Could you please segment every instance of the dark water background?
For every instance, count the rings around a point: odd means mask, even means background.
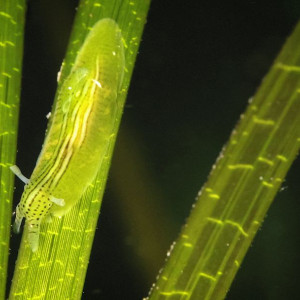
[[[166,253],[188,215],[197,193],[206,179],[211,167],[241,114],[246,108],[248,99],[253,95],[285,40],[293,29],[300,15],[300,2],[296,0],[250,1],[188,1],[154,0],[151,6],[135,68],[124,114],[97,230],[84,290],[83,299],[140,299],[146,295],[164,261]],[[47,121],[45,117],[50,110],[56,87],[56,76],[63,58],[77,1],[29,1],[26,26],[24,68],[17,162],[26,176],[31,173],[42,145]],[[299,158],[294,164],[264,223],[247,255],[227,297],[231,300],[244,299],[295,299],[299,287],[300,245],[300,163]],[[10,262],[12,274],[20,236],[13,236]],[[17,191],[22,192],[21,184]]]

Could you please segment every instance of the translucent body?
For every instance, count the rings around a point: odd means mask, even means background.
[[[56,216],[62,216],[70,210],[80,198],[88,186],[95,177],[107,149],[109,139],[113,129],[116,112],[118,108],[117,97],[123,78],[124,64],[124,54],[120,30],[116,23],[111,19],[103,19],[95,24],[85,41],[78,54],[74,65],[69,76],[65,80],[59,94],[50,129],[35,168],[29,181],[24,180],[26,185],[21,200],[16,209],[16,218],[14,228],[18,232],[24,216],[29,229],[28,240],[33,251],[37,251],[40,225],[44,218],[50,214]]]

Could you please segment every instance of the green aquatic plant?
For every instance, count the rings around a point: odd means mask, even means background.
[[[188,220],[169,254],[169,258],[150,294],[149,299],[223,299],[228,291],[234,277],[244,257],[264,219],[268,209],[271,204],[299,150],[300,142],[300,23],[287,41],[254,97],[250,99],[247,110],[232,133],[229,141],[221,153],[211,172],[207,182],[200,191],[195,204]]]
[[[53,222],[42,227],[40,235],[45,239],[41,245],[41,250],[34,254],[25,242],[26,230],[22,240],[10,292],[10,298],[23,297],[27,298],[36,297],[52,297],[76,299],[81,297],[82,290],[94,235],[97,223],[103,193],[119,123],[121,118],[122,109],[119,109],[115,117],[115,126],[110,138],[109,147],[94,183],[86,192],[79,203],[62,219],[54,218]],[[116,21],[122,32],[122,41],[124,45],[125,62],[126,66],[123,81],[122,89],[118,97],[118,106],[122,108],[124,104],[146,16],[150,1],[105,1],[81,1],[77,11],[67,53],[61,71],[60,84],[68,76],[79,49],[93,24],[103,18],[110,18]],[[9,210],[2,209],[1,212],[5,212],[7,217],[3,226],[7,231],[5,236],[6,244],[6,259],[2,269],[7,268],[8,242],[10,223],[11,201]],[[17,1],[7,8],[6,14],[12,19],[9,9],[15,9],[21,7],[24,16],[25,3]],[[12,188],[12,178],[8,167],[13,164],[15,151],[9,161],[6,160],[2,168],[6,170],[10,179],[10,188]],[[22,57],[18,52],[19,66]],[[16,130],[14,130],[14,143],[16,138]],[[19,26],[23,30],[24,21]],[[16,126],[16,118],[15,116],[14,129]],[[62,85],[58,84],[58,91]],[[4,294],[4,281],[2,290]],[[18,48],[22,49],[21,43]],[[2,273],[5,278],[6,273]]]
[[[23,45],[24,18],[25,10],[25,1],[19,0],[1,1],[0,4],[0,90],[0,178],[1,182],[0,193],[0,285],[0,299],[4,299],[7,274],[9,247],[11,216],[12,208],[13,178],[9,166],[14,164],[16,153],[17,131],[21,81],[22,67]]]
[[[287,42],[235,130],[215,165],[207,182],[202,189],[190,217],[168,255],[168,260],[149,295],[149,299],[223,299],[271,203],[299,149],[300,139],[299,89],[300,57],[300,26],[298,26]],[[36,298],[79,299],[81,295],[104,190],[118,128],[116,126],[105,161],[98,173],[97,178],[78,204],[62,219],[55,218],[52,223],[43,225],[41,232],[42,239],[41,248],[37,253],[33,253],[26,242],[26,231],[22,241],[10,292],[10,299],[25,298]],[[6,4],[0,3],[1,38],[0,43],[1,68],[0,93],[1,184],[0,197],[0,237],[1,241],[0,264],[0,300],[5,298],[5,292],[12,206],[13,175],[8,168],[15,163],[16,143],[16,134],[21,70],[25,1],[13,0]],[[110,18],[115,20],[121,29],[124,40],[126,69],[122,92],[119,100],[124,104],[139,44],[150,1],[119,1],[99,0],[97,1],[81,1],[76,17],[66,57],[63,64],[58,90],[70,72],[78,52],[87,35],[89,28],[102,18]],[[119,126],[122,110],[116,117],[116,121]]]

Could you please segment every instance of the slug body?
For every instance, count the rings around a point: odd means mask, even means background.
[[[117,98],[123,79],[124,63],[124,54],[121,31],[113,19],[102,19],[96,23],[88,35],[77,56],[73,68],[61,87],[54,113],[51,126],[35,168],[28,181],[19,171],[19,175],[16,166],[12,167],[13,171],[26,183],[21,200],[16,209],[16,217],[14,227],[15,231],[19,231],[22,220],[25,216],[28,227],[28,241],[33,251],[37,251],[39,238],[40,224],[44,219],[53,216],[62,216],[68,212],[81,197],[85,190],[95,177],[106,152],[115,122],[115,118],[118,107]]]

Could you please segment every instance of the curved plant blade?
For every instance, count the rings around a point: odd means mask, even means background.
[[[55,218],[51,224],[46,224],[42,227],[40,249],[34,255],[23,237],[10,292],[10,300],[17,296],[32,298],[80,299],[96,227],[103,193],[117,133],[118,127],[116,125],[115,131],[111,137],[110,146],[104,162],[93,185],[84,195],[79,203],[62,219]],[[101,1],[81,1],[78,10],[69,44],[68,51],[62,69],[59,85],[68,74],[78,51],[88,33],[88,29],[100,19],[109,17],[115,20],[121,29],[124,40],[126,68],[121,94],[118,103],[124,104],[134,64],[150,1],[141,0],[135,1],[119,1],[103,0]],[[123,111],[119,110],[116,121],[118,125]],[[23,236],[26,237],[26,228]]]
[[[207,182],[199,193],[198,198],[188,220],[168,256],[168,260],[150,294],[149,300],[220,299],[224,298],[237,271],[257,231],[262,223],[267,211],[299,150],[300,142],[300,24],[298,24],[253,98],[236,128],[233,132],[227,145],[214,166]]]

